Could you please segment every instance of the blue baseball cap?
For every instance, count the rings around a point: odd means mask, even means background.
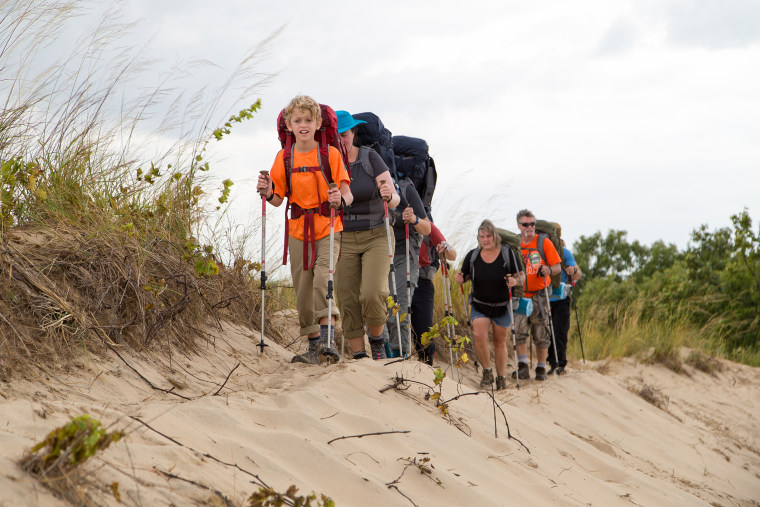
[[[338,133],[342,133],[347,131],[353,128],[362,123],[366,123],[366,121],[354,119],[348,111],[340,110],[336,112],[338,127]]]

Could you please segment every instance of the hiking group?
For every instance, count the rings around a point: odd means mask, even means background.
[[[281,146],[270,171],[261,171],[257,184],[265,217],[267,202],[276,207],[286,202],[284,265],[289,255],[301,336],[308,336],[308,350],[293,357],[292,362],[315,364],[339,361],[345,349],[338,353],[334,330],[337,319],[342,317],[342,331],[353,359],[367,358],[366,342],[373,360],[409,356],[416,351],[418,359],[432,365],[436,354],[434,340],[423,346],[421,336],[433,326],[434,275],[440,265],[448,281],[448,262],[456,259],[457,253],[431,219],[431,203],[437,175],[425,140],[391,134],[375,114],[336,111],[302,94],[291,100],[277,118]],[[511,329],[516,368],[511,377],[518,381],[530,378],[527,360],[528,337],[532,335],[537,357],[536,380],[546,380],[546,358],[551,353],[549,374],[565,372],[570,286],[582,276],[570,252],[558,243],[558,226],[551,225],[551,234],[536,233],[536,219],[529,210],[518,212],[519,237],[484,220],[477,232],[478,247],[468,252],[455,279],[459,283],[473,281],[469,304],[475,356],[483,368],[482,389],[506,389],[507,343]],[[496,377],[492,372],[488,334],[492,331]],[[444,300],[451,309],[449,288],[444,283]],[[262,297],[267,284],[262,257]]]

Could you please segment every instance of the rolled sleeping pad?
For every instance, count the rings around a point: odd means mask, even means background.
[[[551,297],[555,297],[560,299],[564,299],[567,295],[567,288],[565,283],[561,282],[559,287],[553,289],[551,293]]]
[[[513,306],[514,313],[522,315],[529,316],[532,312],[533,308],[533,304],[531,299],[527,298],[520,298],[518,302],[517,306]]]

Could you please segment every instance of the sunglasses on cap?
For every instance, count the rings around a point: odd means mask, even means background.
[[[533,222],[529,222],[519,223],[519,225],[520,225],[527,228],[528,227],[535,227],[536,223],[535,221]]]

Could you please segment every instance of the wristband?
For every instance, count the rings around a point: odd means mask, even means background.
[[[415,225],[419,224],[419,220],[420,222],[419,216],[416,216],[416,221],[412,224],[410,225],[417,226]]]
[[[268,197],[266,199],[267,202],[271,202],[275,195],[274,190],[271,195]]]

